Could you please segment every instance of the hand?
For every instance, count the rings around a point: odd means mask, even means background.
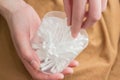
[[[91,26],[97,21],[101,18],[101,14],[105,9],[107,4],[107,0],[64,0],[64,3],[65,11],[67,15],[68,21],[68,25],[71,25],[71,30],[73,38],[74,37],[76,37],[82,27],[83,28],[89,27]],[[86,6],[90,6],[88,8],[88,10],[86,10]]]
[[[31,46],[30,42],[37,30],[40,25],[40,21],[39,17],[32,7],[27,4],[25,4],[25,5],[18,9],[14,10],[10,10],[10,13],[9,10],[7,14],[6,12],[4,16],[5,17],[8,23],[12,38],[14,44],[19,56],[23,63],[26,68],[33,78],[33,79],[38,80],[55,80],[64,78],[64,75],[73,73],[73,71],[72,67],[74,67],[78,65],[78,62],[74,61],[71,62],[71,63],[62,73],[52,74],[51,75],[45,74],[41,72],[40,72],[39,68],[40,64],[40,61],[37,55],[31,47]]]

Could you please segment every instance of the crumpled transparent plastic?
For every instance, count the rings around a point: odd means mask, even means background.
[[[83,29],[82,28],[77,38],[74,38],[71,36],[70,27],[67,26],[67,22],[66,17],[64,12],[52,11],[53,12],[48,12],[44,17],[38,30],[36,35],[34,37],[32,41],[32,47],[38,55],[41,62],[40,69],[42,72],[49,73],[56,73],[61,72],[68,66],[71,61],[72,60],[82,51],[87,47],[88,43],[88,37],[86,31]]]

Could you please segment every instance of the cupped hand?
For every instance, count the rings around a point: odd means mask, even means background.
[[[73,73],[73,71],[72,67],[74,67],[78,65],[78,62],[74,61],[71,62],[71,63],[63,72],[54,74],[47,74],[43,73],[39,70],[40,62],[40,61],[37,55],[32,48],[30,42],[37,30],[40,25],[40,21],[41,22],[39,17],[35,11],[31,6],[27,4],[26,6],[22,7],[22,8],[15,11],[8,16],[7,15],[6,19],[8,23],[12,38],[14,44],[19,56],[23,63],[26,68],[30,74],[33,78],[35,80],[54,80],[63,79],[64,77],[64,75]]]
[[[65,11],[67,15],[68,23],[68,25],[71,25],[71,30],[73,38],[74,37],[76,37],[79,32],[81,28],[84,28],[92,26],[96,21],[100,20],[101,16],[101,14],[105,9],[107,4],[107,0],[64,0],[64,5]]]

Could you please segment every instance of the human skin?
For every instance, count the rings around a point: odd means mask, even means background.
[[[31,47],[30,42],[34,35],[40,24],[40,19],[36,12],[35,11],[31,6],[27,4],[22,0],[0,0],[0,14],[3,15],[6,20],[7,20],[11,34],[12,39],[18,54],[24,65],[33,78],[35,80],[50,80],[48,79],[55,80],[64,78],[64,75],[73,73],[73,71],[72,67],[74,67],[78,65],[78,62],[74,61],[72,61],[70,65],[61,73],[54,74],[48,75],[43,73],[39,71],[39,66],[40,64],[39,59],[34,51]],[[107,0],[64,0],[65,11],[67,15],[68,19],[68,25],[71,25],[71,30],[73,37],[76,37],[81,28],[84,28],[92,26],[95,22],[99,20],[101,16],[101,13],[105,10],[107,2]],[[90,8],[89,6],[87,13],[85,8],[86,4],[89,4]],[[87,20],[83,21],[85,17],[86,19]]]
[[[17,51],[17,53],[23,63],[25,67],[28,71],[34,80],[54,80],[63,79],[65,75],[72,74],[73,72],[72,66],[73,67],[74,67],[78,65],[78,62],[74,60],[70,64],[63,72],[54,74],[48,74],[50,75],[42,73],[39,69],[40,63],[40,61],[37,55],[32,48],[30,42],[34,35],[40,25],[40,19],[38,15],[33,8],[22,0],[0,0],[0,14],[3,15],[3,16],[6,20],[9,26],[11,36],[15,47]]]
[[[68,26],[69,24],[71,27],[72,36],[75,37],[76,37],[79,32],[81,28],[85,28],[90,27],[96,22],[99,20],[100,20],[102,12],[106,9],[107,1],[108,0],[62,0],[64,1],[64,5],[65,11],[67,15]],[[88,9],[86,9],[86,5],[89,5]],[[83,19],[87,18],[86,19],[86,20]]]

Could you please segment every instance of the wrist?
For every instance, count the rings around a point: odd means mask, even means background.
[[[28,6],[27,5],[23,0],[0,0],[0,14],[6,18],[13,14],[17,11],[23,8],[24,7]]]

